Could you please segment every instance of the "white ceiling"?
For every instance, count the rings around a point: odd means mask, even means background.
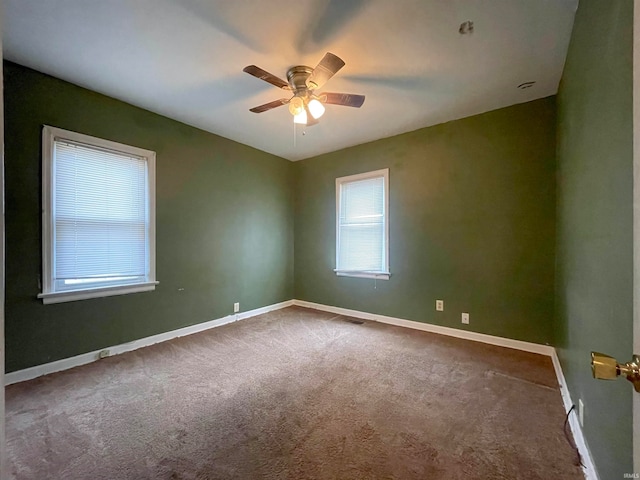
[[[297,160],[467,116],[555,94],[560,81],[578,0],[144,0],[4,0],[4,58],[146,109],[291,160]],[[347,63],[320,91],[366,94],[366,101],[360,109],[329,105],[319,125],[295,130],[287,106],[256,115],[249,108],[286,96],[280,90],[241,71],[252,63],[286,80],[286,70],[293,65],[315,66],[329,50]],[[457,33],[461,22],[474,21],[474,32],[468,36]],[[527,80],[537,82],[525,91],[516,87]]]

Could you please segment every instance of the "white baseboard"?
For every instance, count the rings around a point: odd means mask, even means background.
[[[299,300],[293,300],[294,305],[362,319],[404,327],[474,341],[545,355],[551,358],[560,388],[562,398],[567,413],[573,404],[570,395],[555,348],[551,346],[516,340],[441,326],[354,310]],[[599,480],[592,458],[585,441],[583,433],[576,415],[570,415],[570,425],[575,442],[585,466],[583,470],[586,480]]]
[[[364,312],[298,300],[294,300],[294,305],[325,311],[337,314],[379,322],[444,335],[515,349],[550,356],[555,352],[555,349],[551,346],[516,340],[447,327],[392,317]]]
[[[221,318],[163,333],[132,341],[127,343],[109,347],[68,358],[5,374],[5,386],[28,380],[44,375],[68,369],[98,360],[100,351],[108,349],[111,356],[134,350],[179,337],[196,333],[276,310],[288,307],[293,305],[293,300],[287,301],[228,316]]]
[[[599,480],[597,472],[589,450],[585,440],[583,432],[579,422],[577,409],[575,409],[569,417],[569,422],[576,446],[580,454],[584,466],[583,472],[587,480]],[[560,388],[561,393],[566,413],[568,412],[574,404],[571,397],[561,366],[557,353],[555,348],[551,357]]]

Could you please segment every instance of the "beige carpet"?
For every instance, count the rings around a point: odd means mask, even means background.
[[[10,476],[15,479],[137,479],[493,479],[583,479],[563,432],[564,413],[551,362],[547,357],[370,322],[355,324],[345,317],[293,307],[12,386],[7,388],[7,432]]]

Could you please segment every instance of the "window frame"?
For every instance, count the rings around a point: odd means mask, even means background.
[[[141,292],[152,291],[159,282],[156,279],[156,251],[155,196],[156,181],[155,170],[156,153],[151,151],[55,127],[44,125],[42,132],[42,290],[37,296],[45,304],[49,304]],[[54,144],[56,140],[67,141],[84,145],[88,147],[136,156],[144,158],[147,164],[147,200],[149,272],[145,282],[123,283],[104,286],[96,286],[85,288],[55,290],[55,283],[53,278],[55,257],[55,203],[54,192],[55,188],[54,155]]]
[[[389,280],[391,275],[389,265],[389,168],[367,172],[336,178],[336,231],[335,272],[337,276],[367,278]],[[338,262],[340,250],[340,212],[342,185],[346,183],[380,177],[384,179],[383,193],[384,199],[383,198],[384,248],[384,270],[378,271],[350,271],[338,269]]]

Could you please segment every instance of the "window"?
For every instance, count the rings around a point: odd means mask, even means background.
[[[388,230],[388,211],[389,169],[375,171],[336,179],[337,211],[337,222],[336,271],[338,275],[385,279],[389,279]]]
[[[150,151],[51,127],[45,126],[43,131],[43,264],[42,293],[38,295],[45,304],[153,290],[156,284],[155,273],[155,153]]]

